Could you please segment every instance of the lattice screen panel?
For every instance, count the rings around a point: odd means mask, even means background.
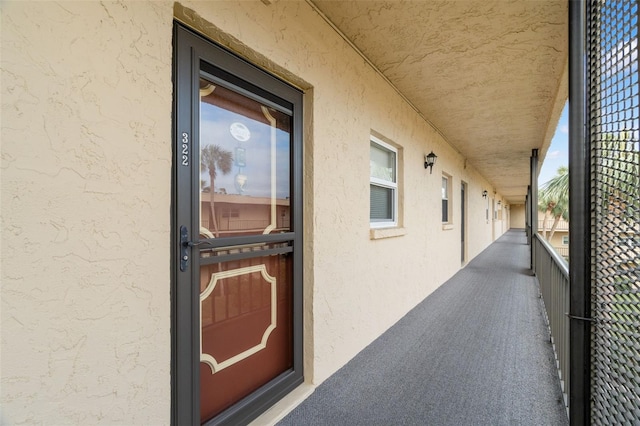
[[[588,135],[591,143],[591,154],[592,267],[592,282],[591,295],[593,319],[591,341],[591,420],[593,424],[640,424],[640,166],[638,70],[638,0],[606,0],[602,1],[590,1],[587,20],[588,82]]]

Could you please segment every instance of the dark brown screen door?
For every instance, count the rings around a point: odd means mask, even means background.
[[[466,183],[462,181],[461,186],[461,217],[460,221],[461,225],[460,224],[461,232],[461,262],[464,264],[466,256],[466,195]]]
[[[174,140],[174,251],[173,408],[175,424],[243,424],[254,418],[302,381],[302,357],[301,188],[302,179],[301,92],[176,24],[174,42],[175,133]]]

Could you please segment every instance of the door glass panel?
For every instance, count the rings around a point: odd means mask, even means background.
[[[248,395],[275,377],[293,367],[292,296],[292,255],[273,255],[200,266],[200,402],[202,423],[209,420],[240,399]],[[209,251],[203,249],[200,257],[203,261],[209,257]]]
[[[200,235],[206,238],[267,234],[290,231],[290,167],[291,117],[241,94],[201,78],[200,83]]]

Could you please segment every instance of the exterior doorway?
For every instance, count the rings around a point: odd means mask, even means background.
[[[495,241],[495,233],[496,215],[495,204],[495,200],[493,197],[491,200],[491,241]]]
[[[302,211],[301,194],[302,172],[302,93],[214,44],[176,24],[174,34],[174,75],[173,240],[174,254],[173,275],[173,397],[173,424],[237,424],[249,422],[302,381]]]
[[[467,248],[466,244],[467,236],[466,238],[467,226],[467,219],[466,206],[467,202],[466,197],[467,187],[467,183],[463,181],[461,184],[461,198],[460,202],[461,208],[461,217],[460,221],[461,225],[461,262],[463,265],[466,261],[466,256]]]

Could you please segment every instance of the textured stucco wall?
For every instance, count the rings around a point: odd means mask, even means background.
[[[269,5],[256,2],[182,2],[184,6],[197,14],[204,20],[184,18],[192,25],[270,70],[292,80],[304,88],[313,88],[311,107],[313,120],[306,133],[306,155],[311,157],[313,174],[304,174],[313,189],[313,210],[306,225],[312,227],[313,245],[306,257],[312,256],[314,264],[306,283],[314,287],[307,306],[312,306],[311,327],[305,337],[312,342],[313,362],[313,382],[320,383],[460,268],[460,180],[468,183],[469,258],[475,256],[491,242],[491,221],[486,223],[482,190],[492,187],[422,119],[305,2],[276,1]],[[406,235],[371,241],[369,223],[369,136],[372,130],[403,147],[404,223]],[[443,172],[453,176],[453,229],[443,229],[441,222],[441,176]],[[432,175],[423,167],[424,157],[431,149],[439,156]],[[308,191],[306,201],[312,199]]]
[[[94,3],[2,2],[2,161],[1,165],[2,239],[1,419],[8,424],[168,424],[170,413],[170,274],[169,267],[170,205],[172,4],[165,2]]]
[[[567,15],[568,3],[562,0],[510,1],[499,0],[465,1],[406,1],[399,8],[397,0],[379,0],[374,2],[314,0],[314,4],[354,41],[368,56],[446,136],[448,140],[465,153],[473,164],[513,203],[523,201],[529,179],[522,171],[526,166],[532,148],[540,147],[541,162],[549,145],[567,96],[566,60],[568,47]]]
[[[526,227],[525,204],[514,204],[510,206],[510,228],[520,228],[524,229]]]
[[[170,307],[171,75],[173,3],[157,1],[114,3],[2,3],[2,359],[2,416],[9,424],[48,423],[54,418],[62,424],[168,424],[170,408]],[[184,2],[205,21],[179,6],[183,18],[247,58],[305,89],[305,193],[306,377],[319,384],[384,331],[460,268],[460,182],[468,183],[468,253],[470,259],[491,243],[491,221],[485,221],[486,200],[480,194],[492,186],[452,149],[304,2]],[[371,240],[369,225],[369,135],[373,130],[403,147],[403,236]],[[440,221],[442,172],[453,176],[453,225],[444,229]],[[423,168],[423,155],[432,150],[439,156],[432,175]]]

